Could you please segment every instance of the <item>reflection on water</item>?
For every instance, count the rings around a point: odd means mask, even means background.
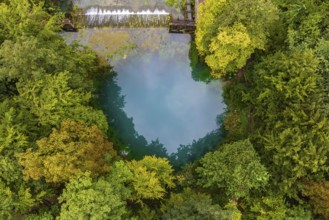
[[[118,74],[113,72],[102,82],[102,87],[108,88],[100,94],[100,99],[103,104],[103,109],[107,116],[111,125],[112,129],[110,132],[111,141],[114,141],[114,145],[124,151],[129,152],[129,158],[142,159],[144,155],[155,155],[161,157],[169,157],[173,166],[177,168],[181,167],[186,164],[202,157],[206,153],[214,149],[218,146],[224,135],[223,129],[221,125],[222,119],[222,115],[217,115],[217,121],[218,127],[204,136],[198,139],[195,139],[188,144],[185,145],[181,144],[175,153],[169,154],[165,146],[158,139],[149,141],[147,141],[145,137],[137,132],[135,126],[134,122],[136,118],[129,117],[125,111],[126,96],[122,95],[122,90],[120,86],[118,86]],[[188,123],[186,127],[191,126]]]
[[[111,73],[103,82],[101,86],[107,88],[100,93],[100,99],[103,104],[102,106],[104,111],[107,116],[112,129],[110,131],[109,135],[115,146],[122,151],[129,152],[129,157],[136,159],[142,159],[144,155],[156,155],[160,157],[167,157],[168,155],[166,150],[162,144],[157,140],[151,141],[150,143],[141,135],[139,135],[135,128],[133,118],[129,118],[124,110],[125,98],[122,94],[122,89],[118,86],[117,79],[117,74],[111,71]]]
[[[198,158],[208,151],[215,148],[223,134],[218,123],[218,116],[224,112],[225,106],[222,102],[222,90],[220,80],[210,81],[205,69],[198,65],[190,48],[190,35],[169,34],[167,29],[157,29],[87,29],[80,38],[76,32],[70,39],[80,39],[83,43],[91,45],[97,50],[104,54],[104,48],[109,48],[115,52],[128,45],[135,45],[127,49],[121,51],[115,60],[111,62],[116,73],[104,80],[102,87],[101,98],[104,109],[108,116],[110,124],[114,129],[111,134],[112,138],[126,144],[131,157],[140,158],[146,154],[152,155],[165,156],[169,153],[173,162],[177,166]],[[202,77],[198,78],[198,73],[203,71]],[[113,36],[123,36],[113,40]],[[114,43],[120,42],[121,46]],[[194,59],[192,63],[190,57]]]
[[[166,61],[167,58],[175,60],[183,60],[183,62],[188,63],[189,62],[188,53],[190,46],[190,35],[170,34],[166,28],[88,28],[90,29],[85,29],[78,32],[64,35],[69,43],[73,40],[77,40],[81,43],[91,47],[103,56],[108,57],[112,66],[116,66],[120,62],[128,57],[139,57],[145,60],[151,58],[155,53]],[[139,56],[142,52],[144,56]],[[176,59],[172,59],[174,55]]]

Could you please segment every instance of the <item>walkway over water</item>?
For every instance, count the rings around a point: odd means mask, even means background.
[[[154,6],[149,8],[141,7],[136,11],[128,6],[119,7],[115,6],[101,7],[103,6],[91,6],[84,9],[84,13],[79,16],[77,21],[81,26],[92,27],[164,27],[169,27],[169,33],[194,33],[196,26],[195,24],[198,12],[198,5],[205,0],[186,0],[183,14],[168,6],[159,9]],[[66,31],[76,31],[76,24],[69,19],[65,19],[63,22],[63,29]],[[190,2],[194,1],[193,4]]]
[[[184,20],[175,19],[170,21],[169,26],[169,32],[174,33],[192,33],[194,32],[196,27],[195,23],[197,18],[199,4],[203,2],[205,0],[195,0],[194,8],[196,9],[192,10],[192,7],[191,0],[186,0],[186,3],[184,9]]]

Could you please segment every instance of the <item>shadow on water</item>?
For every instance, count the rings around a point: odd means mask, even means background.
[[[224,112],[225,106],[222,102],[220,81],[211,81],[209,68],[199,60],[196,47],[189,35],[169,34],[167,28],[139,28],[89,28],[82,30],[67,37],[68,43],[73,40],[78,40],[83,44],[90,46],[102,56],[111,58],[110,62],[116,72],[112,71],[100,80],[99,91],[100,104],[108,119],[110,127],[108,136],[118,151],[130,159],[141,159],[146,155],[152,155],[169,158],[172,164],[177,168],[201,158],[204,154],[216,148],[219,144],[224,134],[219,119],[216,126],[216,115]],[[99,26],[102,21],[110,21],[112,17],[123,22],[127,19],[143,18],[140,23],[144,26],[144,20],[148,22],[154,18],[159,23],[163,17],[162,11],[182,17],[181,12],[167,6],[163,0],[74,0],[74,4],[83,8],[83,13]],[[144,11],[150,11],[151,14],[138,14]]]
[[[154,155],[160,157],[168,157],[167,151],[165,147],[158,140],[154,140],[148,143],[144,136],[138,134],[136,130],[133,121],[133,117],[129,118],[123,109],[125,104],[125,97],[121,93],[121,89],[118,85],[116,79],[118,73],[112,72],[112,74],[103,79],[101,87],[106,87],[107,89],[103,91],[100,95],[100,102],[103,103],[101,107],[102,107],[108,119],[110,126],[109,136],[111,140],[118,149],[120,151],[127,155],[128,158],[133,159],[142,159],[146,155]]]
[[[225,132],[222,125],[224,113],[218,116],[217,119],[218,129],[215,130],[207,134],[203,137],[197,140],[193,140],[192,144],[184,145],[180,145],[176,152],[169,155],[165,147],[158,139],[148,142],[145,137],[137,133],[132,117],[128,117],[123,109],[125,105],[125,97],[121,93],[121,88],[117,82],[117,73],[113,72],[110,75],[103,79],[100,87],[104,89],[105,85],[107,89],[103,90],[99,95],[102,109],[103,109],[108,119],[110,126],[109,137],[119,151],[120,151],[130,159],[141,159],[146,155],[154,155],[158,157],[162,157],[169,158],[170,162],[176,169],[180,169],[185,165],[201,158],[206,153],[215,149],[221,142],[225,136]]]
[[[190,45],[189,56],[190,61],[190,65],[192,72],[192,76],[193,80],[197,81],[201,81],[207,83],[211,82],[212,80],[212,78],[210,72],[211,71],[209,67],[205,64],[207,63],[201,61],[199,57],[195,41],[191,41]]]
[[[194,141],[190,144],[186,145],[180,145],[180,146],[177,150],[177,152],[171,154],[170,157],[171,164],[176,168],[180,168],[187,164],[199,159],[205,155],[208,152],[215,150],[221,143],[225,136],[225,132],[223,124],[224,112],[223,114],[217,116],[218,120],[219,128],[207,134],[203,137],[197,140],[192,140]]]

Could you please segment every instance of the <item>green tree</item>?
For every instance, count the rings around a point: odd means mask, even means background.
[[[224,124],[225,129],[227,132],[227,139],[230,140],[240,140],[247,137],[249,125],[248,122],[248,116],[245,112],[240,110],[241,111],[238,111],[234,110],[229,112],[225,115]]]
[[[220,212],[220,218],[218,219],[229,220],[241,220],[242,216],[242,214],[238,208],[237,206],[237,202],[232,200],[230,200]]]
[[[0,180],[1,180],[9,185],[13,184],[16,182],[20,182],[21,176],[21,168],[15,156],[16,153],[24,151],[28,143],[28,137],[24,134],[27,133],[27,129],[22,122],[22,118],[25,116],[17,112],[11,104],[9,100],[6,101],[0,104],[0,160]]]
[[[14,214],[17,213],[22,213],[26,212],[29,208],[36,204],[36,201],[32,196],[29,188],[27,188],[22,184],[17,192],[18,193],[14,192],[1,181],[0,182],[0,218],[3,219],[12,219]]]
[[[174,181],[173,170],[167,158],[157,158],[153,156],[146,156],[141,160],[137,161],[135,160],[127,162],[127,165],[131,171],[133,175],[131,186],[133,193],[129,199],[141,203],[143,199],[162,199],[166,192],[166,188],[172,188],[175,186]]]
[[[329,23],[327,17],[329,14],[329,6],[328,2],[324,1],[308,0],[302,0],[294,2],[287,0],[273,0],[278,6],[281,11],[280,15],[281,21],[284,25],[286,30],[286,44],[280,45],[283,46],[288,45],[289,49],[300,48],[314,48],[319,40],[326,38],[328,39],[328,33],[329,35],[328,27]]]
[[[183,8],[186,2],[186,0],[166,0],[166,3],[174,7],[179,9]]]
[[[276,195],[267,195],[269,196],[264,196],[260,198],[255,198],[251,201],[252,205],[250,210],[254,213],[253,219],[256,217],[257,220],[265,220],[269,219],[278,220],[285,219],[286,215],[286,211],[287,209],[285,205],[285,201],[283,197],[284,196]]]
[[[95,176],[108,170],[111,157],[115,155],[112,145],[103,137],[108,128],[107,120],[102,112],[91,107],[94,75],[99,68],[96,54],[89,49],[73,41],[69,46],[58,32],[63,15],[54,11],[44,4],[44,0],[6,0],[0,2],[0,199],[0,219],[15,219],[21,216],[42,219],[51,217],[48,211],[57,208],[48,208],[41,204],[39,200],[46,198],[44,190],[57,191],[57,184],[48,186],[43,180],[53,183],[60,183],[68,181],[71,172],[71,178],[88,170],[92,171]],[[33,213],[41,213],[37,215],[25,215],[33,206]],[[26,177],[31,180],[23,180],[22,170],[26,171]],[[58,127],[53,132],[49,135],[52,127]],[[65,121],[71,119],[80,122]],[[24,164],[24,170],[20,163]]]
[[[51,15],[44,10],[43,9],[43,2],[35,3],[35,1],[23,0],[11,0],[9,1],[0,3],[0,44],[2,44],[5,39],[9,39],[14,40],[17,38],[24,36],[35,36],[40,35],[51,32],[55,33],[61,29],[59,25],[63,17],[61,14]]]
[[[63,72],[70,72],[70,77],[69,86],[74,89],[79,88],[83,88],[89,91],[91,90],[92,82],[89,77],[95,74],[98,62],[96,58],[96,54],[86,47],[80,45],[76,42],[72,42],[69,46],[59,34],[50,32],[48,35],[42,36],[19,37],[16,41],[8,40],[3,43],[0,48],[0,61],[2,65],[0,67],[0,80],[5,82],[33,79],[38,80],[46,74],[51,74]]]
[[[206,154],[200,161],[200,166],[195,170],[199,175],[199,184],[205,187],[209,187],[224,188],[228,196],[239,198],[248,196],[252,189],[260,189],[266,185],[269,177],[265,167],[261,164],[260,159],[249,140],[247,138],[246,140],[238,141],[231,144],[225,144],[217,151]]]
[[[319,41],[315,49],[315,52],[320,61],[318,70],[321,74],[323,78],[323,82],[324,92],[328,94],[329,94],[329,35],[327,40],[322,39],[320,40]],[[326,103],[329,103],[329,97],[327,96],[328,97],[324,97]]]
[[[175,219],[179,220],[198,219],[219,219],[220,206],[213,204],[212,200],[210,196],[202,193],[197,193],[193,191],[189,188],[187,188],[181,193],[175,194],[171,194],[170,199],[165,202],[161,207],[162,214],[161,219]]]
[[[277,191],[273,192],[268,190],[266,195],[260,197],[257,195],[253,198],[247,202],[251,203],[249,209],[244,211],[246,220],[247,219],[268,220],[266,219],[281,220],[283,219],[288,220],[309,220],[313,219],[311,210],[310,206],[305,203],[304,204],[296,205],[296,202],[293,206],[289,205],[289,202],[285,200],[284,196],[278,194]]]
[[[39,124],[45,126],[58,126],[61,121],[68,118],[87,123],[89,125],[96,124],[103,132],[105,134],[108,128],[106,118],[100,110],[96,110],[89,106],[91,97],[91,93],[83,91],[83,89],[71,89],[69,85],[69,81],[71,77],[68,71],[53,75],[45,75],[42,79],[36,80],[26,80],[17,83],[17,88],[20,95],[16,97],[16,101],[23,107],[29,110],[36,118]]]
[[[304,177],[311,177],[325,171],[327,168],[326,164],[329,147],[329,125],[326,116],[327,105],[324,101],[325,95],[321,88],[322,77],[318,72],[318,67],[319,61],[311,50],[305,50],[301,51],[297,50],[292,52],[287,53],[279,52],[274,55],[268,56],[256,68],[253,75],[255,84],[253,86],[254,90],[245,98],[249,100],[254,107],[253,114],[253,120],[257,129],[255,133],[255,138],[263,159],[267,164],[273,179],[273,184],[279,185],[284,192],[295,189],[294,184],[298,180]]]
[[[256,50],[266,50],[267,44],[271,29],[272,24],[278,19],[276,7],[269,1],[257,0],[253,1],[245,0],[208,0],[199,5],[199,13],[197,21],[196,36],[196,44],[199,51],[200,55],[205,57],[206,62],[212,70],[213,77],[227,77],[229,73],[235,73],[240,69],[244,67],[247,61]]]
[[[49,212],[43,212],[45,213],[37,214],[32,214],[26,215],[24,216],[24,220],[52,220],[54,219],[53,215]]]
[[[174,187],[172,172],[173,170],[166,159],[147,156],[143,160],[137,161],[134,160],[126,162],[122,160],[114,163],[107,174],[97,180],[92,180],[89,174],[81,176],[76,179],[72,179],[60,197],[62,203],[61,213],[59,219],[68,219],[77,218],[104,219],[120,219],[124,216],[132,216],[128,214],[125,208],[126,201],[142,203],[145,208],[144,200],[153,200],[163,198],[167,188]]]
[[[27,184],[23,180],[22,169],[15,155],[18,153],[23,152],[33,139],[35,137],[33,125],[29,119],[31,118],[21,110],[12,100],[8,99],[0,104],[0,179],[0,198],[4,198],[0,202],[0,219],[12,219],[17,214],[22,214],[38,203],[43,194],[42,190],[38,190],[32,191],[32,186]]]
[[[290,220],[310,220],[314,219],[312,213],[311,207],[310,206],[306,204],[307,205],[301,205],[292,207],[287,210],[285,219]]]
[[[99,219],[109,219],[118,220],[122,219],[122,215],[123,215],[127,212],[125,207],[126,205],[125,198],[121,192],[121,188],[116,185],[113,185],[112,182],[107,181],[102,177],[96,180],[92,180],[89,173],[87,173],[75,179],[72,179],[67,185],[59,199],[60,202],[62,203],[60,215],[57,219],[61,220],[82,219],[98,220]],[[112,181],[120,181],[120,179],[116,180],[112,178]]]
[[[8,40],[3,43],[0,48],[0,56],[1,60],[0,77],[1,80],[11,81],[20,79],[25,80],[29,79],[32,77],[40,78],[44,74],[52,72],[56,69],[56,53],[53,48],[42,47],[38,41],[38,39],[34,37],[21,37],[16,41]]]
[[[87,126],[83,123],[67,120],[62,122],[59,130],[53,129],[52,133],[48,137],[37,140],[37,149],[29,148],[26,152],[18,154],[19,162],[24,168],[23,172],[25,179],[31,179],[38,180],[43,177],[46,182],[55,184],[59,183],[66,182],[71,178],[76,177],[87,171],[91,171],[93,176],[104,173],[109,170],[109,165],[106,160],[107,155],[112,157],[116,155],[116,153],[113,149],[112,144],[105,139],[103,133],[95,125]]]

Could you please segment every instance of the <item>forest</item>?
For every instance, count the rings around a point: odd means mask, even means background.
[[[97,86],[105,75],[111,74],[112,67],[98,54],[90,48],[75,42],[68,45],[59,33],[65,14],[58,5],[65,1],[39,0],[0,0],[0,219],[55,220],[149,219],[234,220],[294,220],[329,219],[329,17],[329,0],[206,0],[200,5],[195,34],[195,43],[198,55],[210,68],[212,78],[224,81],[224,97],[227,107],[224,119],[225,139],[217,144],[216,149],[207,153],[201,158],[178,168],[172,165],[168,158],[157,157],[151,154],[139,159],[128,158],[119,150],[121,144],[97,101]],[[170,4],[179,5],[180,1],[168,0]]]

